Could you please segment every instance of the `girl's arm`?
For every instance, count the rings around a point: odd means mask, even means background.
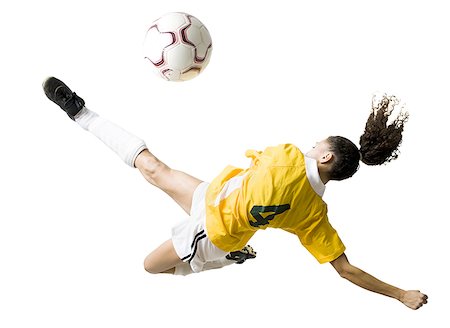
[[[394,298],[400,301],[408,307],[415,310],[421,307],[422,305],[427,303],[427,295],[423,294],[417,290],[412,290],[406,291],[390,285],[383,282],[354,266],[349,263],[345,253],[330,263],[342,277],[363,288],[374,292]]]

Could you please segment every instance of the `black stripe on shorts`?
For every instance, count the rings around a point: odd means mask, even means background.
[[[180,259],[183,261],[184,261],[189,258],[188,262],[189,261],[190,262],[195,255],[197,249],[197,245],[198,241],[206,237],[205,231],[203,230],[202,230],[196,234],[193,241],[191,245],[191,253]]]
[[[197,240],[195,244],[195,246],[192,254],[189,260],[187,261],[190,263],[194,257],[197,251],[197,247],[200,240],[204,239],[206,236],[206,234],[202,235],[197,239]]]

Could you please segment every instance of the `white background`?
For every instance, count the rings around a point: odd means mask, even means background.
[[[1,5],[0,116],[1,167],[0,172],[0,327],[263,327],[448,327],[449,269],[445,268],[449,253],[447,200],[448,168],[448,99],[450,67],[448,42],[449,14],[444,1],[89,1],[39,1],[23,0]],[[316,141],[331,135],[344,135],[357,143],[370,109],[373,92],[396,94],[410,112],[399,160],[380,167],[363,167],[351,180],[328,183],[324,199],[328,203],[330,220],[347,246],[347,255],[353,264],[387,282],[405,289],[419,289],[429,295],[429,304],[414,312],[395,300],[365,291],[340,278],[329,264],[319,265],[301,246],[295,236],[274,230],[260,231],[250,243],[258,252],[258,258],[245,264],[185,277],[147,274],[143,268],[143,257],[170,236],[170,228],[185,217],[183,211],[161,192],[151,186],[90,134],[83,131],[45,97],[40,84],[49,74],[60,78],[85,99],[87,106],[144,139],[152,152],[169,165],[210,182],[226,165],[248,166],[244,151],[289,142],[307,151]],[[153,76],[142,55],[142,43],[148,23],[169,11],[185,11],[198,17],[209,29],[215,46],[209,66],[197,79],[183,83],[168,83]]]

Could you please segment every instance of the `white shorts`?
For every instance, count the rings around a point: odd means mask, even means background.
[[[177,254],[183,262],[188,262],[195,273],[202,271],[203,267],[205,263],[217,260],[225,257],[228,253],[215,246],[209,239],[206,228],[206,206],[205,199],[206,191],[209,185],[207,182],[202,182],[194,191],[191,209],[190,217],[172,228],[172,239],[175,250]]]

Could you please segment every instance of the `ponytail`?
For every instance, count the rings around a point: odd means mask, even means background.
[[[372,111],[366,123],[365,131],[360,138],[360,145],[361,161],[368,165],[380,165],[389,162],[398,158],[399,153],[398,149],[402,141],[402,133],[406,122],[409,116],[408,112],[401,111],[390,124],[388,120],[394,109],[399,103],[398,99],[394,96],[388,96],[385,94],[379,102],[372,101]]]
[[[341,180],[349,178],[359,169],[359,160],[368,165],[380,165],[391,161],[397,158],[399,154],[399,147],[402,141],[402,134],[405,123],[409,116],[408,112],[402,110],[390,124],[388,120],[394,109],[400,103],[395,96],[388,96],[385,94],[379,102],[375,102],[375,96],[372,101],[372,111],[366,123],[364,132],[360,138],[360,149],[352,142],[348,139],[340,136],[330,136],[327,140],[334,155],[333,166],[329,173],[331,180]]]

